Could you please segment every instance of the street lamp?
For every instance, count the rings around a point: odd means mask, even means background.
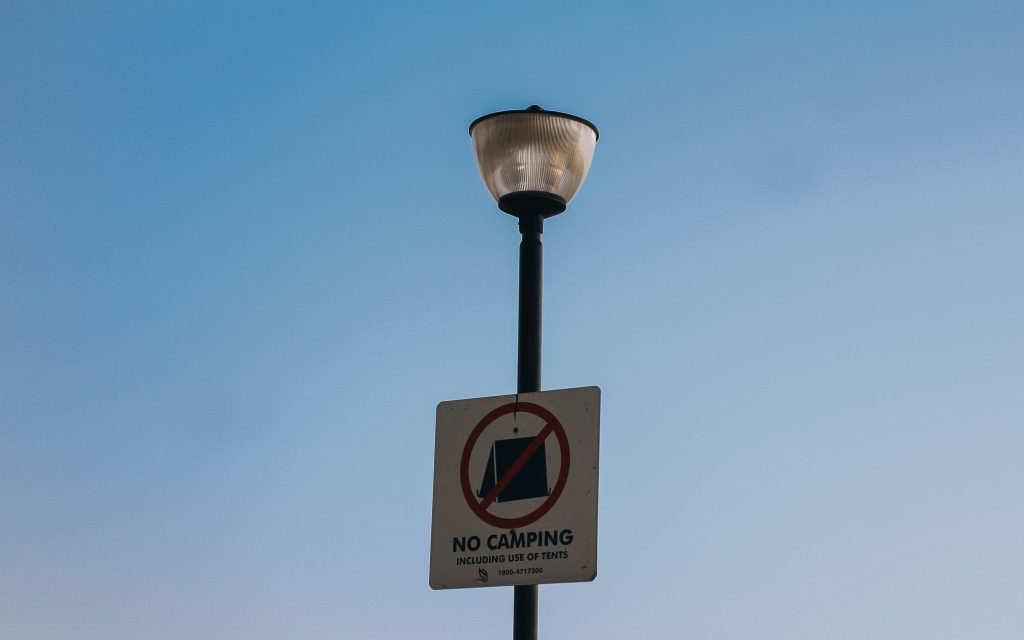
[[[484,116],[474,121],[469,130],[473,140],[478,166],[485,184],[501,210],[518,217],[538,213],[546,218],[563,212],[588,173],[599,134],[594,124],[576,116],[544,110],[535,105],[525,110],[504,111]]]
[[[485,184],[501,210],[518,218],[521,235],[520,254],[517,394],[541,391],[541,357],[542,235],[544,219],[562,213],[581,185],[589,170],[599,133],[592,123],[577,116],[544,110],[535,105],[523,110],[502,111],[478,118],[469,127],[480,172]],[[537,636],[537,585],[514,586],[513,640],[535,640]]]

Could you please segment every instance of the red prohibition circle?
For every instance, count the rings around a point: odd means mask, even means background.
[[[463,493],[469,507],[481,520],[496,527],[511,529],[524,527],[538,520],[554,506],[567,483],[569,467],[569,442],[563,426],[550,411],[539,405],[526,402],[515,402],[501,406],[487,414],[477,425],[471,433],[464,447],[460,465],[460,476]],[[557,438],[560,450],[560,470],[554,487],[545,501],[532,512],[513,518],[500,517],[487,511],[488,506],[477,500],[470,485],[469,474],[469,459],[474,446],[485,429],[500,417],[515,412],[521,412],[533,414],[545,420],[546,424],[541,433],[551,430],[544,438],[552,434]]]

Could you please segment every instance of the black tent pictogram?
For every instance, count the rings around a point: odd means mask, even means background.
[[[547,474],[545,448],[542,441],[539,446],[495,498],[494,502],[507,502],[548,496],[550,492],[547,482]],[[500,482],[508,470],[523,454],[534,439],[530,436],[494,441],[490,449],[485,471],[477,496],[483,498]]]

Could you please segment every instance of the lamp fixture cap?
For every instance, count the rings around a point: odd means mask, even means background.
[[[469,126],[468,130],[471,136],[474,127],[481,122],[496,116],[521,113],[541,113],[552,116],[568,118],[580,122],[584,124],[594,131],[595,135],[595,140],[599,139],[600,135],[599,131],[595,125],[587,119],[568,113],[546,110],[538,105],[532,105],[525,109],[499,111],[482,116],[474,120]]]

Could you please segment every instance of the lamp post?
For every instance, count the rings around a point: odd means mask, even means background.
[[[535,105],[523,110],[502,111],[478,118],[469,127],[480,172],[485,184],[501,210],[518,218],[521,236],[520,253],[517,394],[541,391],[541,316],[543,258],[541,236],[545,219],[563,212],[588,173],[599,134],[597,128],[587,120],[568,114],[543,110]],[[536,640],[538,585],[514,586],[513,640]]]

